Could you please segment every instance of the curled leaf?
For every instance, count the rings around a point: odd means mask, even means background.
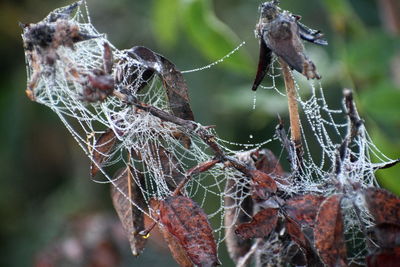
[[[91,171],[91,177],[93,177],[97,174],[99,170],[99,166],[101,167],[103,163],[107,162],[110,156],[110,153],[114,147],[115,144],[117,139],[115,134],[112,129],[109,129],[101,135],[97,140],[93,148],[92,156]]]
[[[278,209],[268,208],[261,211],[254,215],[251,221],[247,223],[244,223],[238,226],[235,232],[237,235],[244,239],[255,238],[262,238],[268,236],[275,227],[277,223],[278,219]]]
[[[398,225],[400,226],[400,198],[391,193],[386,190],[377,188],[371,188],[367,188],[364,192],[364,197],[368,208],[370,212],[374,218],[376,224],[388,223]]]
[[[172,196],[160,202],[159,210],[161,223],[167,228],[168,232],[176,238],[184,249],[191,260],[194,264],[202,266],[214,266],[219,264],[217,253],[216,245],[212,229],[205,213],[194,201],[187,197],[181,196]]]
[[[276,157],[271,150],[267,149],[260,149],[251,154],[253,155],[252,156],[255,160],[255,165],[256,169],[266,173],[270,175],[279,176],[281,177],[285,175],[285,173],[281,165]]]
[[[136,183],[132,175],[135,175],[137,181],[141,181],[145,178],[138,172],[135,172],[133,168],[125,167],[127,168],[120,169],[116,174],[114,178],[115,182],[115,186],[111,185],[111,195],[114,207],[117,213],[125,231],[128,237],[132,252],[136,256],[140,254],[144,248],[147,239],[143,238],[139,233],[144,230],[144,215],[142,211],[148,209],[139,186]]]
[[[252,195],[254,199],[259,200],[267,200],[270,196],[272,194],[276,193],[277,189],[277,185],[274,179],[272,178],[267,174],[261,171],[257,170],[251,170],[249,173],[252,179],[251,188],[252,186]]]
[[[315,247],[317,250],[323,263],[329,266],[347,266],[347,253],[346,249],[343,228],[344,230],[344,224],[341,212],[340,204],[342,199],[342,195],[337,194],[329,197],[324,200],[321,205],[317,215],[314,231]]]
[[[144,81],[144,83],[136,86],[137,90],[145,86],[152,77],[155,71],[160,77],[167,94],[170,109],[175,116],[188,120],[194,120],[193,112],[191,110],[187,84],[182,74],[171,61],[147,48],[141,46],[137,46],[130,49],[127,53],[129,56],[135,58],[148,69],[142,74],[146,77],[138,77],[137,71],[129,71],[135,75],[131,77],[130,82],[132,83],[139,79]],[[121,81],[126,74],[126,70],[120,70],[118,81]]]

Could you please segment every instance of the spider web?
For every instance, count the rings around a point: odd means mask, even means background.
[[[52,66],[42,65],[38,67],[27,53],[27,70],[28,82],[38,76],[34,91],[35,101],[48,107],[56,113],[85,153],[97,166],[104,175],[104,180],[95,180],[99,183],[108,183],[118,187],[114,175],[115,167],[128,165],[135,166],[137,171],[133,178],[147,203],[152,198],[162,199],[171,195],[175,187],[179,182],[176,177],[184,177],[186,171],[200,163],[210,160],[214,156],[201,139],[196,135],[172,123],[161,120],[148,112],[141,111],[112,96],[108,97],[102,102],[88,103],[82,100],[83,91],[82,76],[76,77],[75,72],[89,73],[94,69],[102,69],[104,42],[111,46],[115,62],[122,62],[120,66],[129,71],[120,84],[126,88],[141,101],[166,111],[170,111],[167,97],[160,78],[154,77],[145,90],[136,90],[145,80],[143,75],[147,68],[143,63],[128,56],[126,50],[119,50],[110,44],[106,37],[98,32],[91,23],[85,1],[84,3],[68,21],[72,24],[78,26],[80,31],[89,35],[99,37],[74,44],[74,49],[59,45],[56,52],[58,58]],[[301,114],[302,138],[304,153],[302,175],[298,177],[299,181],[289,186],[279,184],[280,189],[289,197],[299,192],[329,195],[336,191],[335,184],[330,182],[338,151],[338,146],[349,132],[345,109],[330,109],[326,102],[322,86],[319,82],[310,81],[302,88],[296,82],[297,98]],[[222,163],[190,180],[184,189],[186,195],[196,200],[200,206],[204,207],[214,227],[219,245],[225,238],[225,231],[235,226],[235,219],[228,224],[223,222],[226,213],[232,210],[236,219],[243,211],[250,219],[251,215],[242,209],[242,204],[246,198],[250,196],[250,188],[247,177],[232,168],[225,168]],[[392,161],[375,147],[364,126],[362,124],[349,149],[349,156],[344,159],[338,179],[340,183],[345,185],[358,184],[362,187],[376,185],[375,170],[378,163],[371,163],[372,156],[381,163]],[[211,130],[216,137],[217,142],[228,155],[234,156],[247,164],[254,164],[249,153],[273,141],[278,142],[272,132],[269,140],[258,144],[240,144],[218,138],[217,133]],[[116,147],[108,154],[109,160],[103,164],[97,164],[93,157],[97,138],[109,129],[113,130],[118,141]],[[346,237],[357,246],[365,240],[360,241],[356,230],[359,223],[351,208],[351,204],[347,204],[349,211],[346,215]],[[276,79],[280,78],[280,70],[275,66],[269,74],[271,85],[263,88],[272,93],[286,98],[284,90],[278,89]],[[173,135],[178,131],[182,132],[192,140],[189,149]],[[349,198],[348,203],[356,199],[359,204],[364,222],[369,223],[369,218],[358,195],[354,193],[353,199]],[[222,61],[241,47],[244,43],[220,60],[202,68],[182,72],[186,73],[208,68]],[[121,187],[117,188],[134,205],[150,216],[147,210],[140,207],[125,195]],[[357,261],[367,251],[363,248],[358,250],[361,255],[353,255],[352,260]],[[164,168],[165,158],[170,165],[177,168]],[[131,151],[140,152],[140,157],[133,157]],[[310,151],[316,144],[320,147],[320,151]],[[205,205],[211,200],[214,205]],[[133,81],[126,77],[137,77]],[[48,23],[48,16],[42,23]],[[139,179],[142,174],[146,179]],[[229,206],[225,203],[229,199]]]

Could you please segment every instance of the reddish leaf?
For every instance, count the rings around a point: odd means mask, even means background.
[[[262,238],[268,236],[275,227],[277,223],[278,219],[278,209],[268,208],[261,211],[254,215],[251,221],[247,223],[244,223],[238,226],[235,232],[237,235],[244,239],[255,238]]]
[[[307,236],[305,232],[301,227],[302,226],[289,217],[288,217],[286,221],[286,229],[288,233],[294,242],[296,242],[302,249],[304,253],[305,258],[307,262],[307,266],[321,266],[322,264],[319,257],[315,252],[312,245],[313,235],[307,231]],[[311,227],[306,230],[311,230]]]
[[[393,249],[388,249],[382,252],[367,256],[366,260],[367,264],[368,267],[398,267],[400,262],[400,247],[397,247]]]
[[[201,208],[193,201],[190,198],[182,196],[172,196],[160,202],[160,207],[159,207],[161,223],[167,228],[168,232],[176,238],[185,250],[187,254],[194,264],[202,266],[214,266],[219,264],[217,256],[217,251],[212,229],[208,221],[207,216]]]
[[[285,175],[284,171],[281,165],[276,157],[272,152],[271,150],[267,149],[259,149],[252,153],[252,156],[255,160],[255,165],[256,169],[266,173],[270,175],[281,176],[281,177]]]
[[[291,218],[287,218],[286,223],[286,229],[289,235],[291,236],[292,240],[296,242],[299,246],[307,250],[310,249],[310,245],[306,237],[303,232],[302,233],[301,227],[297,222],[292,220]]]
[[[138,256],[144,248],[146,241],[139,233],[144,230],[144,213],[139,209],[146,210],[147,208],[146,203],[139,187],[135,182],[132,176],[134,174],[139,181],[145,179],[140,173],[136,172],[132,168],[126,167],[118,171],[115,176],[115,186],[111,186],[111,195],[114,207],[117,213],[125,231],[127,234],[133,255]],[[138,207],[132,204],[130,200],[135,203]]]
[[[93,160],[91,164],[91,177],[94,177],[99,171],[99,167],[97,166],[100,166],[108,160],[110,156],[110,153],[114,147],[115,144],[117,139],[112,129],[109,129],[101,135],[96,142],[96,143],[93,149],[92,156]]]
[[[343,231],[344,225],[340,205],[342,198],[342,194],[337,194],[329,197],[324,200],[321,205],[317,215],[314,231],[315,245],[322,261],[329,266],[347,266],[347,255]]]
[[[181,267],[190,267],[194,266],[193,262],[191,260],[186,252],[186,251],[177,238],[170,233],[169,232],[167,228],[162,224],[158,224],[159,229],[168,245],[173,257]],[[153,211],[158,210],[160,204],[159,200],[151,199],[149,205],[150,203],[150,206]],[[153,214],[153,217],[158,218],[156,217],[158,216]]]
[[[367,206],[370,212],[374,218],[376,224],[388,223],[398,225],[400,226],[400,198],[391,193],[386,190],[377,188],[372,188],[372,187],[365,190],[364,195]]]
[[[307,194],[308,195],[297,196],[290,199],[286,201],[284,208],[287,215],[301,225],[309,226],[310,227],[314,227],[315,219],[317,215],[318,210],[322,202],[325,198],[322,196]]]
[[[224,216],[225,232],[225,242],[230,256],[233,261],[237,264],[241,257],[247,254],[251,247],[252,243],[250,239],[245,240],[236,235],[234,229],[233,225],[238,224],[242,224],[248,220],[248,214],[252,214],[253,208],[253,200],[249,197],[244,198],[238,207],[236,200],[242,198],[247,192],[248,194],[248,189],[239,187],[239,183],[242,184],[246,181],[232,179],[228,179],[225,187],[224,198],[224,202],[225,212]]]
[[[270,196],[271,194],[276,193],[277,189],[277,185],[274,179],[272,178],[267,174],[261,171],[257,170],[251,170],[249,173],[252,179],[252,185],[251,183],[252,191],[252,197],[257,200],[267,200]]]
[[[380,248],[393,248],[399,246],[400,246],[400,226],[392,224],[385,223],[383,224],[379,224],[374,227],[374,231],[377,243]]]

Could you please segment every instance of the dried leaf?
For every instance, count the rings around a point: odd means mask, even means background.
[[[237,235],[244,239],[255,238],[262,238],[268,236],[275,227],[277,223],[278,219],[278,209],[268,208],[261,211],[254,215],[250,222],[239,225],[235,231]]]
[[[96,142],[95,146],[93,148],[92,156],[93,160],[91,164],[91,177],[94,177],[99,171],[99,167],[97,166],[100,166],[108,160],[110,156],[110,153],[114,147],[115,144],[117,139],[112,129],[109,129],[101,135]]]
[[[225,211],[224,215],[225,233],[225,242],[230,256],[233,261],[237,264],[241,258],[248,253],[251,247],[252,243],[249,239],[245,240],[236,235],[234,229],[233,225],[238,224],[242,224],[248,220],[248,214],[252,214],[253,206],[253,202],[250,196],[243,199],[243,200],[238,207],[236,200],[241,198],[248,193],[248,189],[245,187],[239,187],[239,184],[243,184],[245,181],[233,179],[228,179],[225,187],[224,196],[224,203]]]
[[[294,241],[301,247],[307,251],[310,249],[311,249],[310,242],[309,244],[308,240],[305,235],[301,229],[301,226],[295,221],[290,218],[287,218],[286,223],[286,229],[288,233],[291,237],[293,241]]]
[[[315,246],[319,254],[322,261],[329,266],[347,266],[347,254],[343,230],[344,226],[340,205],[342,198],[342,194],[335,194],[325,199],[322,203],[318,212],[314,230]]]
[[[400,226],[398,225],[391,224],[387,223],[383,223],[383,224],[376,225],[374,228],[374,233],[376,238],[376,242],[380,248],[392,248],[400,246]]]
[[[267,174],[261,171],[257,170],[251,170],[249,173],[252,179],[251,188],[252,186],[252,197],[257,200],[267,200],[270,196],[271,194],[276,193],[277,189],[277,185],[274,179],[272,178]]]
[[[252,154],[252,157],[255,157],[255,166],[257,170],[267,173],[269,175],[278,176],[282,177],[286,175],[281,165],[276,157],[271,150],[267,149],[259,149]]]
[[[365,200],[368,208],[375,220],[375,223],[378,224],[388,223],[398,225],[400,226],[400,198],[389,192],[387,190],[376,188],[371,187],[366,189],[364,193]]]
[[[195,120],[191,109],[187,85],[180,71],[176,69],[176,66],[166,58],[145,47],[137,46],[132,48],[128,51],[128,55],[138,60],[150,70],[158,73],[161,78],[168,97],[169,105],[174,115],[183,119],[190,120]],[[154,73],[149,73],[150,77]]]
[[[183,246],[182,246],[177,238],[170,233],[166,227],[162,224],[158,224],[159,229],[168,245],[173,257],[181,267],[190,267],[194,266],[193,262],[192,262]],[[150,206],[153,211],[158,210],[158,209],[160,205],[159,201],[155,199],[151,199],[149,205],[150,203]],[[153,217],[158,218],[156,217],[158,216],[153,214]]]
[[[302,225],[310,227],[314,227],[315,219],[320,206],[323,201],[326,197],[310,194],[306,194],[308,195],[303,195],[294,197],[286,201],[284,208],[286,213],[290,218],[294,220],[302,226]]]
[[[184,172],[177,158],[171,153],[163,147],[159,146],[151,145],[151,152],[154,159],[159,159],[159,163],[162,171],[163,172],[163,176],[172,191],[174,189],[185,179]]]
[[[295,221],[288,216],[285,225],[288,233],[294,242],[298,244],[299,247],[301,247],[307,262],[307,266],[323,266],[323,265],[319,257],[316,253],[314,249],[312,243],[313,238],[314,240],[313,234],[311,228],[303,229],[300,224]]]
[[[147,239],[143,238],[139,233],[145,229],[144,222],[144,213],[140,210],[146,210],[147,206],[139,186],[136,183],[133,177],[134,174],[137,181],[141,181],[145,178],[138,172],[137,172],[132,168],[126,167],[118,171],[115,176],[115,186],[111,185],[111,195],[114,207],[127,234],[133,255],[138,256],[143,250]],[[137,205],[138,206],[133,205],[131,201]]]
[[[214,266],[219,264],[217,256],[217,251],[212,229],[208,221],[207,216],[201,208],[193,201],[190,198],[182,196],[172,196],[160,202],[160,207],[159,207],[161,223],[167,228],[168,232],[178,239],[180,243],[194,264],[202,266]]]
[[[162,64],[162,70],[161,74],[164,86],[167,91],[169,102],[170,107],[173,112],[173,114],[183,119],[190,120],[194,120],[194,116],[189,103],[190,103],[187,84],[182,75],[180,71],[176,69],[175,65],[167,59],[162,56],[159,56]]]
[[[382,252],[379,252],[375,254],[367,256],[366,260],[367,264],[368,267],[395,267],[399,266],[400,258],[400,247],[397,247],[392,249],[388,249]]]

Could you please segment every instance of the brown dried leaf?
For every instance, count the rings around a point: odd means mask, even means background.
[[[301,247],[307,251],[307,250],[311,249],[311,245],[305,235],[301,229],[301,227],[297,222],[292,220],[291,218],[287,218],[285,225],[286,225],[286,229],[288,233],[291,237],[293,241],[294,241]]]
[[[262,238],[268,236],[275,227],[277,223],[278,219],[278,209],[268,208],[261,211],[255,214],[250,222],[239,225],[235,231],[235,233],[243,239],[256,238]]]
[[[322,203],[318,212],[315,224],[314,232],[315,246],[319,254],[322,261],[329,266],[347,266],[347,253],[343,231],[344,225],[340,205],[342,198],[342,194],[335,194],[325,199]]]
[[[163,81],[164,86],[167,91],[170,107],[173,112],[173,114],[183,119],[190,120],[194,120],[194,116],[190,106],[190,103],[187,84],[181,73],[172,62],[162,56],[159,56],[162,64],[162,70],[161,74]]]
[[[264,172],[270,175],[278,176],[282,177],[286,175],[281,165],[276,157],[271,150],[267,149],[260,149],[255,151],[252,155],[255,159],[255,166],[257,170]]]
[[[171,234],[165,226],[161,224],[158,224],[159,229],[168,245],[173,257],[181,267],[190,267],[194,266],[193,262],[192,262],[183,246],[182,246],[177,238]],[[155,199],[151,199],[149,204],[150,204],[151,209],[154,211],[158,210],[160,203],[159,201]],[[156,219],[157,215],[152,214]]]
[[[194,201],[187,197],[181,196],[172,196],[160,202],[160,221],[167,229],[169,233],[173,235],[180,243],[193,263],[202,266],[215,266],[219,264],[217,256],[217,251],[212,229],[205,213]]]
[[[274,179],[272,178],[267,174],[261,171],[257,170],[251,170],[249,173],[252,179],[251,188],[252,186],[252,197],[257,200],[267,200],[270,196],[272,194],[276,193],[277,189],[277,185]]]
[[[94,177],[99,171],[99,167],[97,166],[100,166],[109,159],[110,153],[114,147],[115,144],[117,139],[112,129],[109,129],[101,135],[96,142],[95,146],[93,148],[92,156],[93,160],[91,163],[91,177]]]
[[[146,210],[147,206],[139,186],[136,183],[133,177],[134,174],[137,180],[141,181],[145,178],[138,172],[136,172],[133,168],[126,167],[118,171],[115,176],[115,186],[111,185],[111,195],[114,207],[127,234],[133,255],[138,256],[143,250],[147,239],[143,238],[139,233],[145,229],[144,220],[144,213],[139,209]],[[137,205],[138,206],[133,205],[129,200],[129,199]]]
[[[382,223],[384,224],[379,224],[374,227],[374,233],[376,238],[376,242],[380,248],[392,248],[400,246],[400,226],[398,225],[391,224],[387,223]]]
[[[284,208],[287,215],[301,225],[310,227],[314,227],[315,219],[320,206],[323,201],[326,197],[310,194],[306,194],[308,195],[303,195],[294,197],[286,201]]]
[[[295,221],[288,216],[285,225],[288,233],[291,237],[293,241],[297,243],[304,253],[305,258],[307,262],[307,266],[323,266],[319,257],[316,253],[313,247],[312,242],[313,238],[312,229],[310,228],[303,230],[300,224]]]
[[[160,166],[163,172],[164,178],[172,191],[174,189],[185,179],[184,172],[177,158],[171,153],[163,147],[159,146],[151,145],[151,152],[154,158],[159,160]]]
[[[400,226],[400,198],[391,193],[384,189],[376,188],[370,187],[372,188],[367,188],[364,192],[365,201],[370,212],[374,218],[376,224],[380,224],[387,223],[398,225]]]
[[[178,70],[174,64],[164,57],[145,47],[137,46],[130,49],[128,53],[131,56],[135,58],[150,69],[156,71],[161,78],[168,97],[169,105],[174,115],[183,119],[190,120],[195,120],[191,109],[187,85],[183,77],[182,73]]]
[[[397,248],[389,249],[385,250],[372,255],[367,256],[366,260],[367,264],[368,267],[395,267],[399,266],[400,258],[400,247],[395,247]]]
[[[251,247],[252,243],[250,239],[245,240],[236,235],[234,230],[233,224],[242,224],[248,220],[247,214],[252,214],[253,206],[253,202],[251,197],[246,197],[241,203],[239,207],[234,199],[239,199],[245,194],[247,194],[246,187],[240,188],[242,190],[238,190],[239,186],[238,182],[242,184],[245,182],[243,181],[238,181],[235,179],[228,179],[225,187],[224,198],[224,202],[225,212],[224,216],[225,232],[225,241],[227,248],[229,254],[232,260],[237,264],[241,257],[242,257],[248,253]]]

